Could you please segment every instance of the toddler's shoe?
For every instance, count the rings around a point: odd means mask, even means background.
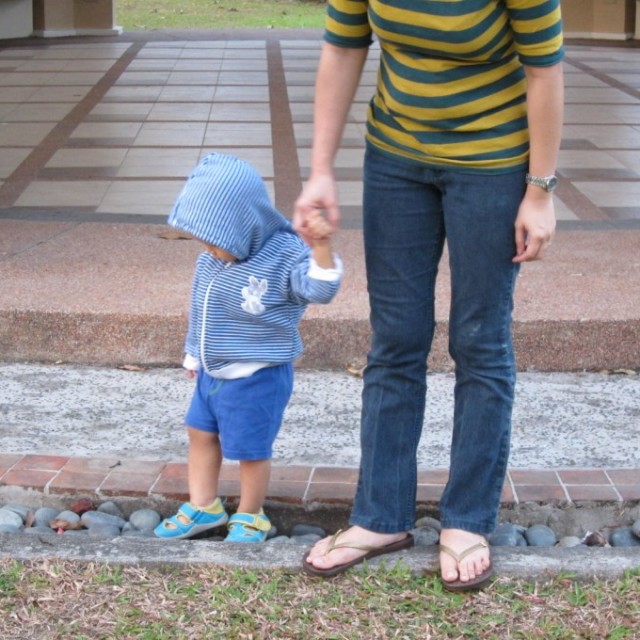
[[[228,515],[219,497],[210,506],[198,509],[189,503],[184,503],[175,515],[166,519],[157,526],[154,531],[156,536],[165,539],[185,539],[226,524],[228,520]]]
[[[236,513],[229,519],[228,524],[229,533],[225,539],[226,542],[261,542],[265,540],[271,527],[270,522],[262,509],[258,514],[240,513]]]

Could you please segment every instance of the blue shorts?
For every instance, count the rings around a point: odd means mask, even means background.
[[[249,377],[229,380],[213,378],[205,372],[199,371],[191,404],[184,420],[189,427],[219,435],[223,456],[231,460],[262,460],[272,458],[272,447],[281,425],[284,413],[293,389],[293,367],[290,363],[260,369]]]

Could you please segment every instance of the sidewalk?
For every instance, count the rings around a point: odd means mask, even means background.
[[[198,250],[194,242],[164,237],[166,216],[190,168],[213,149],[236,154],[255,164],[265,177],[278,208],[288,214],[309,169],[314,74],[320,45],[320,32],[198,32],[125,34],[121,37],[0,42],[0,361],[65,362],[74,370],[103,364],[112,376],[116,365],[174,366],[180,359],[193,263]],[[640,48],[569,44],[566,67],[567,105],[556,202],[560,221],[558,233],[547,259],[523,267],[517,290],[514,329],[520,369],[544,388],[550,380],[535,372],[573,372],[640,367]],[[368,63],[337,161],[344,226],[335,243],[347,269],[344,285],[334,305],[310,308],[302,327],[307,351],[298,365],[302,377],[315,383],[301,389],[301,405],[320,394],[329,400],[315,407],[319,414],[330,417],[338,434],[348,418],[350,438],[357,432],[357,407],[338,409],[332,401],[348,388],[358,401],[357,381],[343,372],[349,364],[362,365],[368,344],[368,313],[361,244],[360,171],[365,103],[375,81],[375,50]],[[185,497],[184,441],[175,456],[146,453],[136,445],[128,451],[118,450],[121,425],[108,427],[100,439],[102,424],[117,410],[117,400],[92,415],[86,444],[100,442],[100,449],[74,450],[61,438],[42,449],[43,433],[34,432],[15,449],[10,433],[0,444],[0,488],[64,494]],[[593,389],[579,376],[544,407],[549,431],[571,434],[565,456],[515,461],[503,497],[505,503],[606,501],[621,504],[640,500],[640,472],[637,453],[640,425],[637,408],[625,410],[624,430],[606,430],[587,447],[580,440],[598,433],[588,412],[572,415],[576,388]],[[285,501],[348,503],[353,493],[358,456],[345,455],[348,445],[331,439],[333,464],[282,457],[274,470],[270,497]],[[445,386],[451,365],[446,352],[448,271],[444,260],[437,295],[438,329],[431,367]],[[442,489],[448,464],[431,451],[421,462],[420,501],[434,504]],[[69,425],[69,396],[50,408],[55,423]],[[626,401],[638,404],[638,377],[624,379]],[[237,491],[233,466],[225,470],[228,492]],[[311,447],[315,436],[304,434],[291,450]],[[597,386],[591,401],[600,403],[608,392]],[[635,454],[623,460],[614,456],[624,449]],[[550,441],[533,431],[538,446]],[[6,404],[0,416],[8,427]],[[581,457],[586,447],[598,455]],[[553,420],[566,411],[562,424]]]

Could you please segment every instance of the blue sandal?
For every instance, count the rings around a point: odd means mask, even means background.
[[[154,531],[155,535],[164,539],[183,539],[192,537],[198,534],[221,526],[227,523],[228,516],[220,499],[216,497],[216,501],[205,511],[194,508],[190,503],[183,503],[176,514],[166,519],[157,526]]]
[[[226,542],[261,542],[265,540],[271,528],[271,524],[269,520],[262,510],[258,514],[240,513],[236,513],[229,519],[228,524],[229,533],[225,539]]]

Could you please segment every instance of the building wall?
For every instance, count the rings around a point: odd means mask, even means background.
[[[561,4],[565,33],[567,37],[603,38],[608,39],[625,39],[635,36],[636,9],[637,0],[561,0]]]
[[[24,37],[33,34],[48,37],[64,35],[104,35],[120,33],[121,29],[115,26],[115,8],[117,0],[0,0],[0,38]],[[640,0],[561,0],[566,37],[621,39],[633,37],[640,38]]]

